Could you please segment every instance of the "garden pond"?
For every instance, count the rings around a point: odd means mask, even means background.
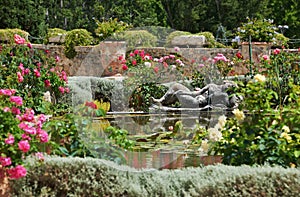
[[[93,123],[94,127],[99,127],[103,130],[110,126],[116,127],[121,129],[127,131],[127,138],[135,142],[132,150],[124,150],[122,151],[126,160],[126,164],[132,167],[139,168],[144,168],[169,169],[212,164],[221,162],[221,157],[217,156],[209,156],[201,154],[199,150],[199,144],[193,143],[194,140],[199,127],[203,127],[207,128],[212,127],[217,123],[219,115],[230,115],[229,111],[220,110],[210,111],[200,111],[196,109],[190,109],[188,110],[177,110],[172,112],[160,111],[155,110],[155,111],[147,113],[139,112],[108,112],[105,117],[98,118],[94,118]]]

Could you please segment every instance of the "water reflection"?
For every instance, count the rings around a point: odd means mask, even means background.
[[[112,126],[127,130],[129,134],[129,138],[138,139],[143,139],[145,143],[141,143],[138,151],[123,151],[127,164],[128,165],[135,168],[141,168],[172,169],[185,167],[207,165],[221,162],[221,158],[204,155],[199,154],[198,147],[192,148],[185,146],[183,142],[192,140],[194,133],[192,132],[195,127],[200,125],[207,128],[212,127],[217,123],[219,116],[223,115],[230,116],[229,112],[223,111],[214,112],[168,113],[161,114],[155,113],[151,114],[141,113],[124,113],[120,114],[114,113],[109,113],[105,118],[109,123]],[[149,136],[155,136],[155,134],[168,133],[175,125],[178,120],[182,122],[184,134],[180,134],[180,137],[172,138],[167,138],[161,143],[154,139],[153,141],[149,140]]]

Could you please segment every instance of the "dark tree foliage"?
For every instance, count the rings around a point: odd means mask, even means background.
[[[243,22],[247,21],[246,17],[255,18],[259,18],[274,19],[274,23],[280,25],[288,25],[289,29],[284,32],[287,37],[294,38],[300,38],[300,33],[299,29],[300,23],[300,4],[299,0],[198,0],[116,0],[47,0],[22,0],[18,1],[12,0],[0,0],[0,28],[20,28],[27,31],[34,36],[43,36],[46,30],[46,25],[49,28],[59,28],[69,30],[79,28],[83,28],[93,33],[97,26],[96,21],[104,21],[112,18],[116,18],[121,21],[131,24],[135,27],[154,26],[170,27],[177,30],[188,31],[194,33],[205,31],[209,31],[216,35],[217,31],[221,24],[226,31],[234,31]]]

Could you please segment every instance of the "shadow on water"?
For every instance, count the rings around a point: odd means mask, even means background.
[[[127,138],[133,139],[139,142],[135,151],[123,151],[125,157],[128,165],[135,168],[173,169],[187,167],[193,167],[205,165],[209,165],[221,162],[221,156],[215,156],[201,155],[198,150],[199,146],[188,146],[187,143],[190,143],[195,133],[195,128],[200,125],[206,128],[213,127],[217,122],[219,116],[224,114],[228,116],[228,112],[202,112],[166,113],[161,114],[157,113],[108,113],[105,119],[110,125],[118,128],[127,130],[129,134]],[[176,123],[180,121],[183,127],[182,130],[174,135],[167,137],[163,134],[168,134],[172,133]]]

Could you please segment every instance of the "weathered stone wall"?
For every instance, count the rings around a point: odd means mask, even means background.
[[[126,42],[104,42],[95,46],[81,46],[75,47],[77,54],[73,59],[68,59],[64,54],[64,47],[59,45],[35,45],[33,47],[51,51],[52,55],[58,55],[61,60],[58,64],[67,72],[69,76],[93,76],[97,77],[106,76],[112,76],[119,73],[122,74],[122,69],[117,57],[122,55],[124,56],[126,52]],[[192,63],[190,62],[200,63],[206,59],[215,57],[220,52],[230,59],[235,56],[238,51],[242,51],[242,54],[246,59],[249,58],[249,47],[245,45],[241,49],[221,48],[180,48],[180,52],[177,52],[185,63]],[[153,48],[139,48],[145,50],[146,53],[150,53],[154,57],[160,57],[174,53],[175,53],[174,48],[155,47]],[[253,46],[252,53],[253,51],[253,58],[254,62],[257,62],[262,54],[270,54],[270,48],[261,46],[257,47]],[[244,74],[248,70],[240,65],[234,65],[235,74]]]

